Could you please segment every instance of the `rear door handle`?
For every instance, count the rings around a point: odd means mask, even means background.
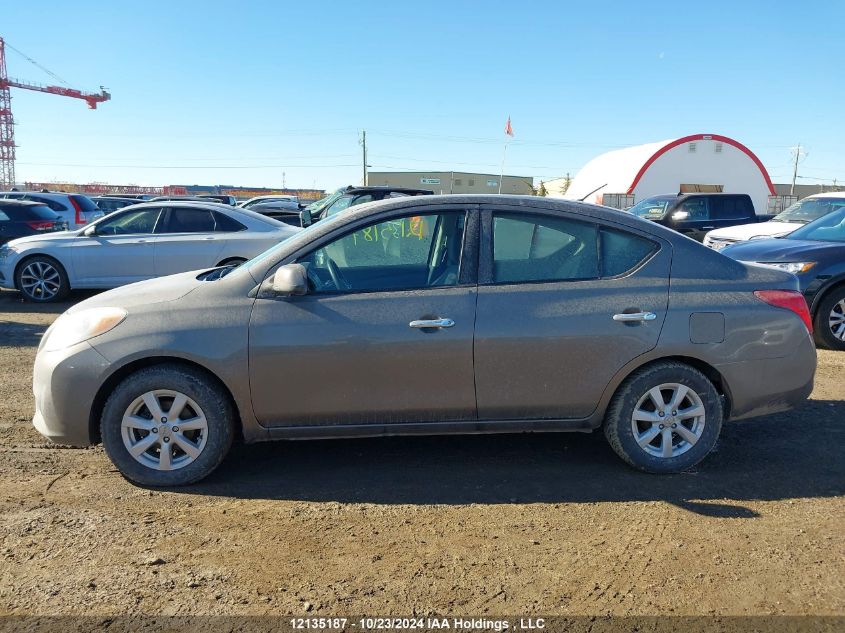
[[[445,318],[440,319],[424,320],[415,320],[410,322],[409,327],[417,329],[437,328],[438,329],[454,327],[455,323],[452,319]]]
[[[715,226],[704,226],[703,225],[702,230],[711,230],[715,229]]]
[[[621,313],[613,315],[612,320],[619,322],[629,322],[652,321],[656,319],[657,315],[652,312],[640,312],[636,313]]]

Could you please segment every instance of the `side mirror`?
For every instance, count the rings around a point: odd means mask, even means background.
[[[96,228],[98,227],[91,225],[93,226],[89,226],[84,229],[82,234],[87,237],[90,237],[96,235]]]
[[[302,227],[307,227],[313,224],[313,219],[311,213],[307,208],[303,208],[300,214],[301,222]]]
[[[308,284],[306,270],[301,264],[289,264],[279,268],[274,274],[272,282],[272,289],[274,294],[280,296],[299,296],[307,294],[308,290]]]

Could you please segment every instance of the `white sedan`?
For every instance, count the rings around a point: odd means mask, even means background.
[[[104,217],[83,229],[21,238],[0,246],[0,287],[20,290],[27,299],[40,302],[57,301],[66,296],[71,288],[111,288],[155,277],[212,267],[238,264],[257,255],[301,230],[248,210],[215,203],[162,201],[133,205]]]

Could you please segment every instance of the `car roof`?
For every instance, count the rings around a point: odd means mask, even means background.
[[[426,195],[433,195],[434,191],[424,189],[388,186],[387,184],[382,186],[371,186],[349,187],[344,193],[344,195],[353,194],[379,192],[385,192],[389,193],[393,192],[400,193],[408,193]]]
[[[838,198],[845,199],[845,190],[840,192],[826,192],[814,194],[807,196],[802,199],[815,198]]]

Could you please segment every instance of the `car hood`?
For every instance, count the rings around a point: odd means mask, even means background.
[[[38,234],[14,239],[6,243],[10,246],[23,246],[27,247],[36,243],[62,241],[76,238],[81,231],[77,230],[67,231],[52,232],[45,234]]]
[[[762,223],[754,223],[732,226],[714,230],[709,232],[708,235],[711,239],[727,239],[741,241],[748,240],[761,236],[772,237],[786,235],[804,225],[800,223],[774,222],[766,222]]]
[[[66,312],[71,313],[90,308],[101,307],[109,307],[130,308],[140,305],[148,305],[175,301],[185,296],[203,284],[197,277],[203,271],[192,271],[173,275],[151,279],[127,285],[101,293],[77,304]]]
[[[786,239],[765,239],[763,240],[754,240],[726,247],[720,253],[740,261],[767,262],[782,262],[811,261],[815,258],[834,253],[845,255],[845,243]]]

